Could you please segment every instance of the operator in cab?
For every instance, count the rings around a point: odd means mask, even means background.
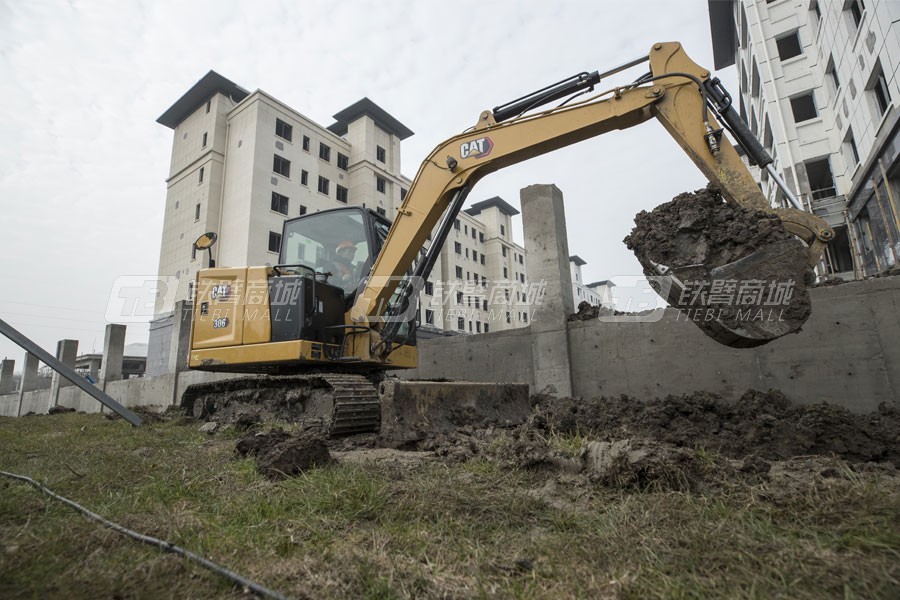
[[[336,278],[339,285],[346,288],[348,284],[355,284],[355,269],[352,262],[355,256],[357,246],[348,240],[339,243],[336,249],[335,256],[335,264],[337,268]]]

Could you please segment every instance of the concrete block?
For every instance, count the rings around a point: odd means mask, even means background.
[[[78,344],[78,340],[60,340],[57,345],[56,358],[61,361],[64,365],[74,369],[77,355]],[[51,407],[57,405],[59,397],[59,392],[61,388],[74,385],[58,373],[54,371],[51,380],[50,397]]]
[[[3,359],[0,363],[0,395],[9,394],[15,391],[14,369],[15,365],[15,361],[11,359]]]
[[[126,331],[126,326],[119,324],[108,324],[105,331],[103,357],[100,372],[101,388],[105,390],[107,383],[122,379],[122,371],[125,341]]]
[[[168,373],[177,373],[187,370],[188,358],[190,347],[190,336],[192,320],[192,304],[180,300],[175,306],[172,324],[171,346],[168,357]]]
[[[530,284],[543,286],[544,292],[542,300],[534,309],[530,330],[532,335],[533,381],[535,390],[540,391],[550,387],[560,396],[571,396],[573,390],[567,336],[567,320],[569,315],[575,312],[569,263],[569,254],[563,198],[561,191],[553,184],[528,186],[520,191],[525,245],[528,252],[527,274]]]
[[[24,365],[22,373],[22,377],[19,388],[20,393],[31,391],[35,389],[38,377],[38,370],[40,362],[37,357],[29,353],[26,353],[24,361]]]

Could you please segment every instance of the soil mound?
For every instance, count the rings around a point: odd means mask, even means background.
[[[323,436],[309,431],[293,434],[280,430],[274,430],[269,432],[244,435],[236,444],[236,451],[241,456],[252,456],[256,458],[258,471],[271,479],[281,479],[293,476],[312,468],[325,465],[331,462],[331,456]]]
[[[782,460],[804,455],[834,455],[851,462],[888,462],[900,467],[900,412],[883,406],[879,412],[868,415],[858,415],[827,403],[793,407],[779,391],[762,392],[750,390],[736,403],[727,402],[715,394],[701,392],[646,401],[625,396],[590,400],[540,397],[531,419],[531,425],[545,431],[582,434],[601,441],[611,441],[638,436],[686,448],[703,448],[737,460],[753,456],[768,460]]]

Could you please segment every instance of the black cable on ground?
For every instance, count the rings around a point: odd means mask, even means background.
[[[28,483],[49,496],[75,509],[89,518],[99,522],[109,528],[143,543],[155,546],[164,551],[174,553],[193,561],[222,576],[252,591],[260,596],[281,600],[287,600],[285,596],[262,586],[245,578],[238,574],[196,554],[171,543],[160,539],[138,533],[115,523],[93,512],[73,501],[57,494],[40,483],[26,476],[0,471],[0,475]]]

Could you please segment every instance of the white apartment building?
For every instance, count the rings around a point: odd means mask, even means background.
[[[533,309],[533,291],[526,277],[525,249],[512,239],[512,218],[520,212],[500,197],[494,197],[474,204],[458,215],[439,260],[442,279],[433,273],[426,285],[425,294],[422,299],[420,321],[423,326],[433,326],[444,330],[468,333],[484,333],[525,326],[530,322]]]
[[[607,280],[590,283],[585,283],[582,271],[582,267],[588,263],[576,254],[569,257],[570,273],[573,289],[573,296],[574,306],[577,308],[581,302],[587,302],[593,306],[601,306],[609,308],[613,306],[611,291],[615,284]]]
[[[179,283],[175,301],[189,298],[196,271],[208,265],[205,253],[193,251],[193,242],[205,232],[215,232],[219,238],[212,251],[218,267],[277,263],[284,220],[345,204],[365,206],[392,220],[412,182],[400,173],[402,141],[414,133],[366,97],[334,115],[335,123],[325,128],[259,89],[251,93],[211,70],[165,112],[157,122],[173,130],[173,143],[160,254],[159,277],[174,277]],[[421,321],[434,329],[471,333],[506,329],[527,324],[528,313],[515,310],[515,294],[502,301],[489,297],[489,282],[526,284],[524,249],[512,241],[510,218],[519,212],[499,197],[476,204],[461,214],[428,281],[444,283],[439,291],[429,282],[419,301],[433,313],[421,312]],[[165,332],[151,324],[151,339],[160,342]],[[445,309],[439,312],[436,305],[471,310],[459,315]],[[156,306],[157,321],[164,322],[161,297]]]
[[[708,0],[716,69],[736,65],[740,89],[735,98],[740,113],[773,156],[776,168],[803,204],[833,226],[837,235],[826,254],[828,273],[846,278],[869,276],[895,265],[900,248],[900,143],[897,139],[900,55],[900,2],[889,0]],[[781,193],[767,173],[754,169],[761,188],[775,207],[785,205]]]

